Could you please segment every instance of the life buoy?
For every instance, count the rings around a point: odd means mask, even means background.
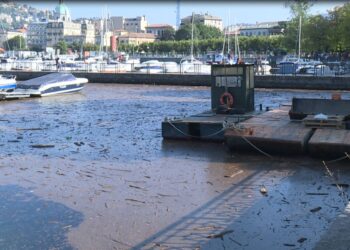
[[[220,104],[222,105],[226,105],[230,108],[234,107],[233,106],[233,102],[234,102],[233,96],[228,92],[223,93],[220,97]]]

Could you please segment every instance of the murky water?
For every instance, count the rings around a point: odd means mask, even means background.
[[[244,154],[228,152],[225,145],[213,143],[164,141],[161,136],[161,121],[166,117],[181,117],[198,113],[210,108],[210,93],[207,87],[185,87],[88,84],[82,93],[0,103],[0,182],[0,249],[154,249],[194,249],[198,247],[205,249],[265,249],[300,248],[311,249],[326,231],[336,216],[343,211],[348,199],[343,196],[349,191],[345,188],[343,194],[333,184],[337,182],[350,183],[350,172],[347,161],[327,165],[335,174],[334,179],[328,176],[320,159],[275,157],[271,160],[259,154]],[[298,91],[256,90],[256,103],[274,108],[290,102],[293,96],[330,97],[330,93],[321,91],[308,92]],[[266,196],[259,192],[263,185],[268,191]],[[343,98],[350,98],[349,92],[343,94]]]

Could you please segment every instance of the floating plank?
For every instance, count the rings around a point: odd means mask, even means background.
[[[297,121],[290,121],[288,113],[289,107],[282,107],[281,109],[273,110],[239,123],[239,126],[226,130],[224,137],[229,148],[233,150],[257,150],[256,148],[270,154],[276,153],[287,154],[302,154],[305,150],[306,144],[313,132],[311,128],[304,127]]]

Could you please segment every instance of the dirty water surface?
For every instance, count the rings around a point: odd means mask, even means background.
[[[348,202],[348,188],[350,180],[349,160],[326,164],[333,177],[319,159],[303,157],[284,157],[274,156],[272,160],[258,153],[246,154],[228,151],[224,144],[216,143],[204,143],[196,141],[165,141],[161,135],[161,123],[165,117],[181,117],[195,114],[210,109],[210,89],[205,87],[181,87],[138,85],[88,84],[81,93],[4,102],[0,102],[0,249],[312,249],[327,231],[334,220],[344,209]],[[330,93],[322,91],[256,90],[256,104],[275,108],[291,102],[291,97],[330,97]],[[350,98],[347,91],[342,98]]]

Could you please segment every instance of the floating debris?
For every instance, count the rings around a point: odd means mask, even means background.
[[[312,209],[309,211],[314,213],[319,211],[323,208],[319,207],[317,207]]]
[[[223,236],[225,235],[233,232],[233,230],[229,230],[225,231],[221,232],[222,233],[208,235],[207,238],[221,238],[223,241]]]
[[[34,144],[30,146],[33,148],[51,148],[55,147],[55,145],[49,144]]]
[[[268,191],[266,187],[264,186],[263,185],[260,189],[260,193],[265,196],[267,196]]]
[[[308,195],[329,195],[329,193],[314,193],[310,192],[312,193],[305,193]]]
[[[308,239],[303,237],[299,239],[298,240],[297,242],[299,243],[302,243]]]

